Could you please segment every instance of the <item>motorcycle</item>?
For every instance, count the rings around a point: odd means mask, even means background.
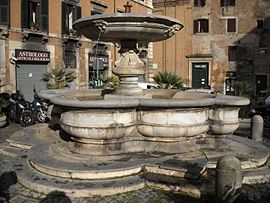
[[[12,120],[15,120],[15,122],[19,122],[22,126],[29,126],[34,124],[35,122],[35,117],[32,108],[32,104],[24,99],[24,97],[21,93],[21,92],[17,90],[16,93],[12,93],[10,98],[8,110],[7,115],[8,113],[8,118]]]
[[[47,103],[42,100],[38,95],[35,89],[33,89],[34,93],[34,99],[32,103],[33,113],[34,111],[35,120],[40,123],[43,123],[47,121],[48,120],[47,111],[48,111],[48,107]]]

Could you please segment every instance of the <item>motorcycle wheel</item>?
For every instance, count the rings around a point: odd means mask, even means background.
[[[27,126],[33,125],[35,121],[33,113],[29,111],[29,112],[27,111],[25,112],[24,112],[20,115],[19,120],[21,125],[26,127]]]
[[[47,116],[44,112],[38,112],[36,116],[36,120],[40,123],[42,123],[46,122],[48,117]]]

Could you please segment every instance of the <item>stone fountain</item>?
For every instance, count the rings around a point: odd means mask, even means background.
[[[23,137],[15,135],[10,142],[14,145],[24,147],[24,155],[18,162],[18,179],[20,183],[27,187],[43,193],[48,193],[55,190],[63,191],[71,196],[86,197],[97,195],[110,195],[130,191],[149,186],[180,192],[196,197],[213,192],[211,173],[220,157],[229,154],[236,155],[241,162],[242,170],[250,170],[261,167],[267,161],[269,154],[268,149],[259,143],[232,135],[238,126],[238,112],[240,107],[249,104],[249,99],[241,97],[196,93],[173,90],[163,90],[159,89],[143,90],[138,86],[138,76],[144,74],[144,64],[138,57],[136,53],[136,43],[141,42],[151,42],[165,40],[172,36],[183,27],[181,23],[174,19],[162,16],[126,13],[124,14],[107,14],[88,17],[80,19],[74,23],[74,27],[82,34],[92,40],[117,43],[121,44],[120,57],[113,72],[120,77],[120,86],[113,91],[105,90],[49,90],[41,92],[40,96],[49,100],[52,104],[50,111],[51,120],[61,126],[61,131],[51,129],[49,125],[38,125],[29,128]],[[250,179],[244,178],[242,183],[247,183]]]

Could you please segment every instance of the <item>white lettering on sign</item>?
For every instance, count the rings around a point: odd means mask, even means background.
[[[207,65],[205,64],[195,64],[195,68],[207,68]]]
[[[49,62],[50,60],[50,54],[49,52],[35,51],[21,50],[17,50],[16,48],[15,53],[15,58],[16,56],[17,60],[22,61],[32,61]]]

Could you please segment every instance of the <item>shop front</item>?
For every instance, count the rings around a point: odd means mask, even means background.
[[[20,49],[16,49],[15,51],[16,65],[16,90],[20,90],[23,94],[26,100],[31,101],[33,100],[33,89],[36,89],[37,92],[47,89],[47,82],[46,82],[42,80],[43,74],[47,72],[47,65],[50,61],[50,52],[44,51],[28,50]]]

